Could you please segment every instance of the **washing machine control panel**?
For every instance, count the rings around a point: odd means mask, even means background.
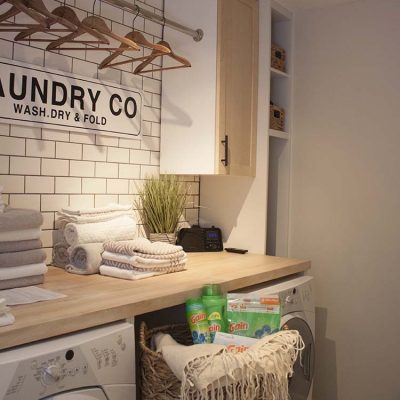
[[[110,332],[105,336],[99,336],[96,329],[92,330],[93,336],[86,331],[83,340],[76,340],[73,334],[62,338],[22,347],[15,350],[15,361],[12,360],[12,349],[7,355],[8,363],[4,362],[0,356],[0,374],[2,378],[0,385],[0,398],[4,400],[24,400],[41,399],[51,395],[73,389],[111,384],[133,384],[135,375],[134,368],[135,359],[134,348],[134,329],[126,324],[124,330]]]
[[[312,284],[305,284],[304,285],[287,289],[280,292],[279,294],[282,310],[283,315],[291,312],[307,310],[313,311],[314,307],[312,291]]]

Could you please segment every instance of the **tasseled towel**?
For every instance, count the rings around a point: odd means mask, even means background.
[[[292,330],[285,330],[262,338],[245,352],[239,354],[230,352],[225,348],[216,347],[214,351],[206,351],[200,356],[199,352],[204,345],[184,346],[177,344],[178,348],[170,343],[161,349],[165,360],[171,368],[170,362],[177,364],[172,370],[182,382],[181,395],[181,400],[227,400],[262,399],[285,400],[289,399],[288,388],[288,379],[293,373],[293,366],[300,352],[304,347],[304,343],[298,331]],[[195,352],[190,355],[191,347],[196,347]],[[177,368],[182,374],[176,373]],[[182,361],[185,365],[181,369]]]

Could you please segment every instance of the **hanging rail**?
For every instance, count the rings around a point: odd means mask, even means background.
[[[144,9],[136,5],[134,5],[124,0],[102,0],[105,2],[136,14],[138,14],[154,22],[170,27],[183,33],[191,36],[195,41],[199,41],[203,38],[204,34],[203,29],[198,29],[194,30],[178,23]]]

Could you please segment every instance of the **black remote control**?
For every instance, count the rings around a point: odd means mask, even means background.
[[[249,251],[245,249],[235,248],[226,248],[224,249],[228,252],[243,254],[244,254],[248,252]]]

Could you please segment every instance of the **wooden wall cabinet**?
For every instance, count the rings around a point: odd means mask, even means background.
[[[166,173],[204,175],[211,174],[246,176],[255,176],[257,121],[258,65],[258,0],[167,0],[165,4],[165,16],[195,29],[200,28],[204,30],[204,39],[196,43],[188,36],[166,27],[164,34],[176,53],[188,58],[192,64],[191,68],[168,71],[163,74],[161,125],[161,141],[160,172]]]

